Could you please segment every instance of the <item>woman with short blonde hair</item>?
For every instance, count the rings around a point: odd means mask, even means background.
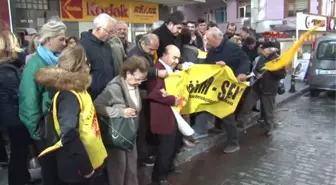
[[[47,112],[50,106],[50,95],[47,89],[42,85],[37,83],[34,77],[36,72],[41,68],[48,66],[53,66],[57,65],[59,55],[66,46],[66,36],[65,38],[66,26],[59,18],[54,17],[45,24],[42,27],[39,33],[39,45],[34,56],[29,61],[24,69],[19,89],[19,113],[20,119],[28,129],[31,136],[34,140],[39,153],[47,147],[45,142],[37,131],[41,121],[44,122],[43,115],[43,113]],[[41,169],[41,173],[43,184],[54,185],[60,184],[56,171],[57,166],[54,154],[53,156],[52,153],[43,159],[40,159]]]
[[[20,67],[21,63],[18,57],[17,53],[22,51],[14,34],[6,31],[0,31],[0,111],[0,132],[7,131],[10,143],[10,157],[8,169],[8,185],[21,185],[28,184],[31,178],[27,167],[28,147],[31,141],[27,128],[22,124],[18,116],[19,110],[18,108],[19,104],[17,92],[19,88],[21,72]]]

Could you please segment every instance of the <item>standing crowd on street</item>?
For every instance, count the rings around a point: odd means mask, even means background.
[[[90,185],[99,184],[120,185],[138,185],[138,168],[153,166],[151,185],[170,185],[168,174],[179,171],[174,164],[175,156],[186,147],[193,147],[211,132],[227,132],[227,141],[222,152],[229,154],[240,150],[238,128],[248,124],[249,111],[260,111],[260,120],[263,124],[265,137],[271,136],[275,126],[273,112],[280,82],[286,75],[286,70],[272,71],[262,70],[266,63],[278,57],[280,53],[280,44],[276,41],[258,41],[250,34],[250,30],[244,27],[239,31],[234,23],[229,24],[224,32],[214,23],[200,19],[186,22],[182,12],[176,10],[167,20],[153,24],[153,29],[148,33],[137,37],[135,42],[128,42],[128,28],[125,22],[119,21],[104,13],[97,16],[93,22],[93,28],[81,34],[80,39],[74,36],[66,37],[66,25],[56,17],[50,19],[38,32],[32,28],[26,28],[25,41],[21,47],[15,35],[6,29],[0,31],[0,162],[8,165],[8,185],[34,184],[29,173],[28,159],[37,157],[41,170],[42,184],[47,185]],[[250,81],[251,86],[246,90],[236,111],[222,120],[207,112],[200,112],[190,115],[180,115],[171,108],[179,104],[180,99],[167,93],[164,80],[170,74],[178,70],[186,70],[193,64],[210,64],[230,67],[240,83]],[[183,135],[176,122],[179,115],[190,124],[193,134]],[[10,156],[6,152],[4,136],[8,137]],[[208,122],[214,122],[214,128],[208,129]],[[255,107],[259,100],[261,111]],[[205,53],[207,57],[200,57],[200,53]]]

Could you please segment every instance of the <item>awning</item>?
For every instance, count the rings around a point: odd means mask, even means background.
[[[281,32],[296,31],[296,27],[294,24],[293,26],[286,24],[279,24],[275,25],[270,25],[271,29],[274,31]]]

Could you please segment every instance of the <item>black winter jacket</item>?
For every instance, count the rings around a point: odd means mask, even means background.
[[[17,126],[22,124],[19,118],[18,113],[19,113],[18,90],[20,82],[21,75],[20,66],[18,66],[22,63],[19,60],[15,61],[4,61],[0,63],[0,119],[0,130],[9,126]]]
[[[114,61],[113,62],[112,52],[111,48],[109,44],[96,38],[92,33],[92,31],[88,31],[81,34],[81,38],[80,43],[84,48],[86,52],[87,59],[91,66],[92,83],[90,88],[88,90],[93,100],[101,93],[106,86],[115,76]]]
[[[263,73],[262,77],[258,80],[256,82],[254,86],[264,95],[277,95],[277,90],[279,86],[280,82],[281,79],[285,78],[286,74],[286,69],[284,68],[277,71],[265,71],[262,69],[265,65],[266,63],[278,58],[278,54],[274,54],[270,56],[265,58],[266,57],[259,57],[259,60],[256,67],[254,71],[254,73],[259,73],[259,74]]]
[[[248,57],[244,51],[238,46],[234,43],[226,38],[224,38],[220,45],[216,48],[213,48],[208,51],[207,57],[205,60],[205,64],[213,64],[216,62],[221,61],[225,61],[226,65],[230,67],[236,76],[240,74],[247,74],[249,71],[250,66],[250,62]]]
[[[169,29],[168,29],[166,24],[163,24],[162,26],[153,31],[153,34],[156,34],[158,37],[160,41],[158,50],[157,51],[158,58],[160,58],[163,54],[166,47],[166,46],[170,45],[174,45],[180,49],[181,51],[182,45],[182,40],[180,35],[178,36],[174,36]]]
[[[196,47],[192,45],[184,45],[182,48],[181,52],[181,56],[185,62],[191,62],[197,64],[202,64],[204,63],[204,59],[199,59],[198,57],[199,53],[199,49]]]
[[[72,93],[68,91],[61,91],[58,97],[56,102],[57,112],[57,118],[60,124],[61,133],[65,134],[61,136],[62,138],[62,143],[63,147],[56,151],[58,173],[61,180],[65,182],[71,182],[76,183],[85,181],[84,175],[87,175],[91,173],[93,169],[87,152],[82,142],[78,131],[79,123],[80,105],[76,96]],[[95,176],[99,176],[102,169],[98,168],[94,175]]]

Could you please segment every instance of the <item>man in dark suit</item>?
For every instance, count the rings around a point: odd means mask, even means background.
[[[165,86],[164,79],[157,77],[149,82],[148,87],[148,98],[150,102],[150,119],[151,129],[152,133],[157,134],[159,143],[157,150],[155,163],[152,175],[152,185],[171,185],[168,181],[168,174],[172,171],[174,159],[179,148],[182,136],[177,129],[175,117],[171,109],[171,106],[177,105],[179,101],[177,97],[168,95],[165,91]],[[166,47],[162,57],[159,60],[154,66],[159,70],[163,70],[172,71],[177,65],[179,63],[180,53],[179,49],[175,45],[170,45]]]

